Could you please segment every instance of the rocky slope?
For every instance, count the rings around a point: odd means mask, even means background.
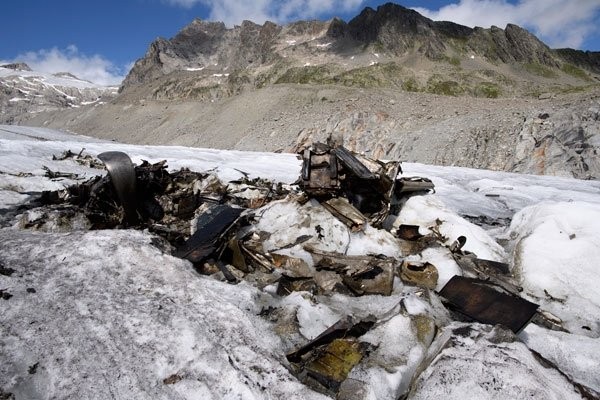
[[[83,105],[96,104],[107,101],[115,97],[117,87],[104,87],[91,82],[82,80],[67,72],[54,74],[48,74],[32,71],[24,62],[0,66],[0,123],[12,123],[16,118],[25,114],[79,107]]]
[[[362,89],[333,86],[293,85],[276,85],[214,102],[184,102],[143,100],[113,103],[94,108],[78,109],[51,115],[41,113],[25,123],[65,129],[106,139],[145,144],[167,144],[263,151],[294,151],[314,141],[323,141],[330,135],[341,137],[346,147],[377,157],[441,165],[452,165],[499,170],[600,179],[600,167],[597,162],[600,145],[600,90],[558,95],[553,98],[518,98],[478,99],[406,92],[387,89]]]
[[[323,140],[329,135],[341,135],[347,147],[376,156],[437,164],[592,178],[600,178],[600,168],[597,163],[600,54],[569,49],[552,50],[527,31],[510,23],[506,28],[471,28],[448,22],[433,21],[399,5],[389,3],[375,9],[367,8],[351,21],[302,21],[283,26],[268,22],[261,26],[248,21],[229,29],[223,23],[195,20],[170,40],[160,38],[153,42],[145,56],[137,61],[120,88],[119,97],[101,106],[15,116],[14,123],[41,125],[127,142],[150,144],[173,144],[234,149],[294,151],[313,140]]]

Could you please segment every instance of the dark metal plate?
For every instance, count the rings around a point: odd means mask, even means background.
[[[439,294],[445,298],[450,304],[452,309],[479,322],[489,324],[502,324],[517,334],[526,326],[535,314],[539,306],[524,299],[499,292],[480,281],[455,275],[444,287]]]
[[[197,230],[177,251],[175,255],[181,258],[185,258],[195,263],[203,261],[215,251],[218,246],[218,243],[221,236],[240,216],[244,209],[231,207],[226,205],[217,205],[199,217],[197,223]]]

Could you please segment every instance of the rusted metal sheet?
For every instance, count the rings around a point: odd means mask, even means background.
[[[362,360],[366,346],[355,339],[351,338],[345,338],[343,339],[336,339],[323,348],[314,358],[307,362],[304,368],[307,377],[314,379],[330,391],[337,392],[341,384],[347,377],[351,370]]]
[[[355,322],[351,317],[348,317],[340,320],[323,332],[318,336],[305,345],[286,355],[287,361],[294,363],[299,363],[305,355],[317,347],[331,343],[333,340],[348,337],[353,337],[358,338],[367,332],[374,325],[374,321],[369,321],[367,320]]]
[[[391,295],[393,288],[394,267],[393,263],[386,262],[384,263],[374,263],[368,266],[368,268],[359,272],[343,275],[342,279],[344,283],[355,295],[376,294],[387,296]]]
[[[299,278],[282,275],[278,282],[276,294],[280,296],[287,296],[293,292],[300,291],[304,291],[312,293],[316,293],[318,289],[314,279],[310,278],[305,278],[303,277]]]
[[[187,259],[195,263],[203,261],[209,256],[218,248],[220,239],[225,232],[231,227],[240,216],[244,209],[231,207],[226,205],[218,205],[211,208],[199,217],[197,223],[197,231],[176,251],[175,255],[181,258]]]
[[[439,274],[437,268],[432,264],[428,262],[423,263],[421,262],[412,262],[404,261],[401,266],[400,278],[405,283],[431,289],[431,290],[435,289],[438,281]]]
[[[325,253],[316,251],[313,249],[307,249],[311,254],[313,258],[315,268],[319,271],[323,270],[336,272],[341,278],[345,286],[355,295],[378,294],[389,296],[392,292],[394,275],[398,261],[393,258],[380,256],[347,256],[335,253]]]
[[[517,334],[526,326],[536,313],[538,305],[518,297],[499,292],[479,280],[454,275],[439,293],[443,297],[449,302],[450,308],[462,314],[479,322],[489,324],[502,324]]]
[[[312,277],[314,273],[314,269],[309,266],[303,259],[292,257],[285,255],[275,253],[271,253],[271,257],[273,264],[277,269],[281,270],[283,274],[291,277],[300,278],[307,278]]]
[[[362,359],[369,348],[369,344],[361,342],[357,339],[371,329],[375,322],[370,320],[356,321],[350,316],[337,322],[317,337],[295,351],[286,355],[290,365],[301,381],[319,391],[323,391],[334,396],[351,371]]]
[[[510,274],[510,269],[509,265],[505,263],[482,259],[477,258],[474,254],[462,251],[453,253],[453,258],[460,267],[468,276],[472,276],[500,287],[504,290],[517,296],[522,290],[517,281]]]
[[[303,189],[308,193],[314,196],[322,196],[331,195],[340,189],[340,183],[338,179],[338,173],[337,158],[329,151],[329,147],[323,144],[316,143],[311,149],[305,150],[303,154],[302,181]]]
[[[328,211],[348,227],[354,232],[362,231],[365,228],[367,221],[366,217],[362,213],[349,203],[347,199],[340,197],[336,197],[321,203]]]
[[[255,248],[241,244],[240,248],[247,261],[252,264],[255,269],[260,269],[265,271],[271,274],[275,269],[275,267],[270,259]]]
[[[241,248],[242,246],[240,240],[234,237],[228,243],[227,248],[230,252],[231,264],[236,268],[245,273],[249,273],[254,271],[247,263]]]
[[[435,187],[431,180],[426,178],[418,177],[403,177],[398,180],[396,187],[397,193],[427,192],[432,191]]]
[[[474,258],[473,261],[480,269],[489,274],[490,273],[510,274],[510,269],[508,264],[506,263],[489,260],[477,258]]]
[[[398,227],[397,232],[397,236],[402,239],[410,241],[414,241],[418,240],[424,236],[419,233],[419,226],[415,225],[409,225],[403,224]]]
[[[427,191],[433,189],[433,184],[425,178],[410,178],[396,179],[401,169],[398,161],[386,162],[371,159],[354,153],[342,146],[331,148],[328,144],[316,143],[310,148],[305,150],[303,154],[302,180],[303,188],[308,195],[321,198],[340,197],[346,198],[359,212],[363,214],[372,226],[379,227],[391,212],[397,213],[399,206],[401,193],[419,191]]]

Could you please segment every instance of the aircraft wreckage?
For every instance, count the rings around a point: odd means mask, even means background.
[[[297,291],[327,296],[337,293],[349,296],[377,295],[390,296],[397,281],[414,286],[427,296],[438,288],[438,271],[433,263],[412,261],[407,256],[418,254],[428,248],[446,246],[461,269],[463,276],[455,276],[436,292],[456,320],[503,326],[517,334],[533,319],[549,328],[560,329],[560,323],[538,310],[538,306],[520,297],[520,290],[508,265],[500,262],[482,259],[463,249],[466,239],[463,235],[449,246],[437,228],[409,225],[394,226],[385,222],[399,211],[406,197],[426,195],[435,189],[430,179],[419,177],[398,177],[401,170],[400,162],[382,162],[356,154],[341,146],[316,143],[303,151],[301,175],[295,185],[275,184],[266,180],[245,178],[223,184],[212,172],[195,172],[185,169],[168,173],[166,162],[133,164],[127,154],[120,152],[107,152],[98,155],[99,160],[87,159],[80,162],[103,164],[109,173],[60,190],[46,192],[27,207],[41,211],[38,218],[22,220],[22,227],[33,229],[60,225],[88,229],[145,228],[164,240],[157,239],[157,246],[193,263],[198,272],[235,283],[245,279],[259,286],[276,285],[276,296],[286,296]],[[368,228],[389,230],[398,240],[400,258],[376,254],[348,255],[314,246],[328,234],[319,224],[275,250],[299,246],[309,257],[294,257],[264,246],[270,235],[256,227],[265,207],[274,202],[302,204],[311,203],[324,209],[353,232],[361,232]],[[359,338],[378,325],[377,319],[348,317],[334,324],[310,341],[292,348],[286,356],[290,368],[301,381],[322,392],[342,398],[353,388],[347,376],[373,349]],[[67,152],[62,157],[81,158],[81,154]],[[266,318],[273,318],[273,310],[265,310]],[[47,171],[57,176],[61,173]]]

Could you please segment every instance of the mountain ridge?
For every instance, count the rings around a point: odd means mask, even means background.
[[[144,57],[138,59],[120,87],[121,92],[132,86],[143,84],[177,71],[186,70],[229,72],[229,76],[244,74],[254,87],[274,83],[291,68],[299,68],[317,65],[333,65],[344,72],[373,64],[371,54],[402,66],[407,64],[397,58],[413,54],[434,61],[449,61],[456,64],[458,58],[476,57],[493,66],[500,64],[523,64],[535,69],[560,69],[566,65],[569,70],[580,69],[579,76],[600,72],[600,53],[579,51],[571,49],[553,50],[526,30],[514,24],[508,24],[504,30],[494,26],[487,29],[478,27],[472,28],[446,21],[432,21],[415,11],[393,3],[388,3],[375,9],[368,7],[348,22],[335,18],[328,21],[302,21],[282,26],[268,21],[262,26],[246,20],[232,28],[226,28],[223,23],[195,19],[171,39],[158,38],[150,46]],[[207,78],[204,87],[215,87],[215,82]],[[228,84],[236,84],[229,79]],[[412,77],[406,75],[405,81]]]

